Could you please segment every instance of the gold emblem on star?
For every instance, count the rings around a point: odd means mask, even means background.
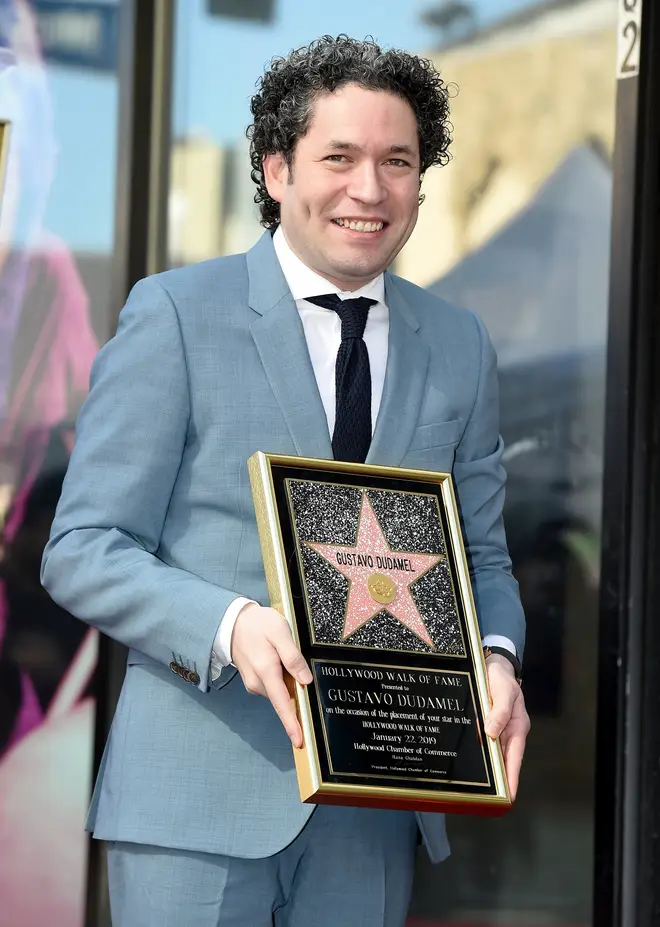
[[[392,603],[396,597],[397,593],[397,589],[395,583],[387,576],[378,573],[374,573],[367,579],[367,587],[372,598],[378,603],[382,605],[388,605]]]

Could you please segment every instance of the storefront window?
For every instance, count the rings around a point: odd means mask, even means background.
[[[449,166],[428,172],[418,226],[393,270],[451,302],[480,313],[498,350],[501,386],[501,420],[509,478],[505,523],[528,620],[525,690],[533,725],[516,810],[501,821],[454,817],[450,822],[452,859],[435,869],[421,852],[409,925],[589,925],[591,916],[596,671],[606,327],[615,92],[616,6],[614,0],[547,2],[400,3],[393,0],[338,0],[330,6],[283,0],[244,4],[196,1],[178,3],[169,210],[169,262],[174,266],[245,250],[261,235],[244,133],[255,81],[270,58],[323,34],[374,35],[379,42],[430,56],[455,90],[451,108],[455,139]]]
[[[1,173],[0,254],[0,857],[0,893],[3,923],[71,927],[84,924],[87,838],[83,828],[90,790],[94,728],[93,680],[98,640],[95,633],[52,603],[39,584],[40,562],[73,441],[75,416],[88,387],[89,369],[98,347],[110,335],[114,311],[109,302],[114,219],[115,149],[118,105],[116,73],[118,3],[70,4],[8,0],[0,4],[0,107]]]

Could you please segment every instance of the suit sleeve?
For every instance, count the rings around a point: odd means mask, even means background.
[[[42,582],[53,599],[70,613],[126,645],[165,665],[180,658],[200,675],[199,689],[208,691],[212,645],[223,615],[236,594],[162,562],[158,556],[161,534],[186,443],[190,406],[189,380],[177,314],[167,292],[152,278],[136,284],[120,316],[117,334],[99,353],[92,367],[90,391],[79,416],[75,444],[42,564]]]
[[[506,475],[502,462],[503,444],[499,432],[499,394],[496,355],[483,323],[475,316],[481,351],[480,372],[474,405],[457,449],[454,466],[454,476],[463,525],[476,605],[483,637],[494,634],[508,638],[515,645],[518,656],[522,659],[525,640],[525,620],[516,581],[512,575],[502,516],[504,502]]]

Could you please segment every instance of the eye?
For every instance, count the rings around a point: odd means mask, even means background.
[[[394,158],[389,160],[387,163],[395,166],[396,167],[410,167],[410,163],[402,159]]]
[[[346,155],[340,154],[334,154],[326,157],[326,160],[335,163],[342,163],[347,161]]]

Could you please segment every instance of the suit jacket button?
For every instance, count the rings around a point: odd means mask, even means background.
[[[186,676],[186,670],[183,666],[177,665],[177,670],[176,670],[179,677],[185,680]]]
[[[178,674],[178,666],[175,661],[170,661],[169,666],[170,670],[176,674]]]
[[[196,686],[200,685],[200,677],[196,671],[190,672],[188,681],[192,684]]]

